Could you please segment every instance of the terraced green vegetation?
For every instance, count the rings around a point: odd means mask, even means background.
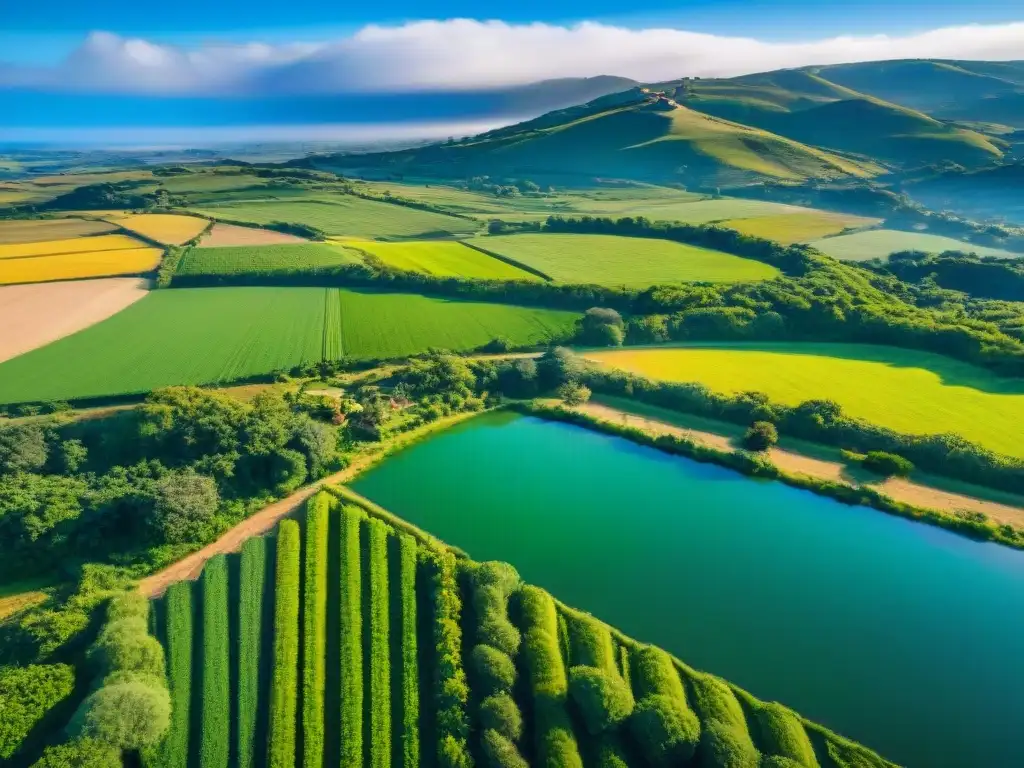
[[[600,235],[570,234],[517,234],[487,237],[478,240],[482,247],[522,263],[549,276],[555,281],[570,283],[595,283],[609,286],[646,287],[659,284],[685,282],[713,282],[717,283],[746,282],[770,279],[780,274],[777,269],[763,263],[713,250],[662,240]]]
[[[538,280],[537,276],[458,242],[446,241],[413,241],[397,243],[359,242],[352,247],[367,252],[380,259],[390,267],[444,277],[457,277],[496,280]]]
[[[837,234],[847,229],[854,229],[877,224],[880,220],[846,215],[821,212],[817,213],[772,215],[746,219],[727,220],[720,222],[720,226],[736,230],[744,234],[772,240],[786,245],[814,240]]]
[[[293,650],[275,656],[269,682],[261,683],[261,701],[270,700],[271,730],[253,749],[272,766],[301,765],[502,766],[582,767],[584,756],[605,755],[604,765],[615,756],[638,768],[694,763],[709,768],[756,767],[760,758],[789,757],[810,768],[820,765],[890,768],[893,764],[775,704],[765,704],[718,679],[696,672],[662,651],[627,638],[597,620],[557,603],[546,591],[523,585],[514,568],[499,562],[478,563],[459,557],[414,528],[401,530],[356,506],[351,496],[325,491],[307,503],[306,515],[278,526],[278,588],[267,598],[278,621],[273,631],[273,643]],[[319,690],[278,683],[295,679],[298,645],[310,650],[309,630],[319,639],[321,628],[306,621],[298,638],[299,561],[309,570],[339,573],[316,598],[341,606],[343,619],[326,638],[320,655],[339,659],[340,675],[318,676]],[[339,701],[343,715],[337,742],[296,745],[296,727],[335,730],[320,702]],[[205,718],[198,720],[176,718],[165,742],[189,745],[204,739]],[[240,594],[256,594],[260,589],[258,569],[227,570]],[[239,631],[226,606],[205,626],[219,634]],[[311,564],[323,551],[325,538],[340,537],[336,563]],[[188,667],[173,663],[170,674],[172,691]],[[198,669],[206,664],[202,645],[194,643]],[[366,648],[365,669],[349,653]],[[144,755],[146,768],[164,768],[165,764]],[[846,754],[848,763],[833,762],[829,754]],[[399,550],[400,575],[390,569]],[[403,616],[401,632],[388,621]],[[410,616],[411,605],[424,611],[419,617]],[[406,686],[413,679],[427,682],[423,687]],[[403,586],[395,590],[390,582],[397,575]],[[228,706],[231,719],[240,710]],[[788,765],[778,760],[761,765]]]
[[[374,238],[381,237],[421,237],[431,235],[446,235],[472,232],[480,227],[477,222],[431,212],[350,196],[338,196],[325,200],[307,200],[260,202],[243,202],[194,209],[197,213],[211,218],[249,222],[262,225],[278,222],[298,223],[314,227],[331,235]]]
[[[436,348],[472,350],[502,336],[521,346],[570,335],[578,315],[571,312],[429,298],[418,295],[377,293],[318,288],[241,287],[166,290],[155,292],[108,320],[0,365],[0,402],[58,400],[142,392],[169,385],[225,382],[318,362],[327,356],[366,359],[402,357]]]
[[[848,415],[907,434],[956,433],[995,452],[1024,458],[1024,445],[1019,438],[1019,425],[1024,417],[1024,387],[1019,380],[1001,378],[981,369],[940,355],[886,347],[845,344],[791,343],[769,344],[741,343],[670,348],[654,348],[588,353],[588,358],[657,379],[701,383],[713,390],[730,393],[756,391],[765,393],[771,400],[789,405],[815,399],[832,399]]]
[[[1020,254],[994,248],[984,247],[942,236],[893,230],[880,229],[816,240],[809,244],[826,254],[838,259],[850,261],[862,261],[875,258],[885,259],[892,253],[900,251],[914,250],[937,253],[948,251],[974,252],[982,256],[991,256],[999,258],[1019,258]]]
[[[340,245],[313,243],[200,248],[189,249],[178,264],[176,275],[220,275],[265,274],[298,270],[311,270],[361,262],[360,256]]]

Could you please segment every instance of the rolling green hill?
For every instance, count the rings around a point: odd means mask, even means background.
[[[810,68],[752,75],[726,80],[690,80],[660,85],[685,105],[701,112],[758,127],[807,144],[867,156],[897,166],[914,165],[950,161],[969,166],[986,165],[1002,157],[1003,147],[1001,143],[975,131],[945,123],[919,111],[882,100],[832,81],[819,70]]]
[[[938,210],[950,210],[974,217],[989,218],[1001,218],[1013,223],[1024,225],[1024,163],[1015,163],[968,173],[952,172],[907,185],[905,189],[915,199],[929,207]]]
[[[321,157],[312,163],[335,168],[356,167],[441,177],[462,177],[480,174],[531,176],[541,175],[577,178],[611,177],[720,184],[760,180],[803,181],[810,179],[869,178],[884,170],[872,162],[853,160],[759,129],[698,112],[656,95],[635,89],[459,142],[397,152],[372,155]]]

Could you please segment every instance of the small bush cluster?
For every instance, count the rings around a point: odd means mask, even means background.
[[[74,686],[74,669],[66,664],[51,665],[32,665],[24,667],[0,667],[0,757],[0,761],[13,757],[34,726],[55,706],[70,695]]]
[[[700,737],[700,721],[689,707],[679,674],[667,652],[652,646],[636,648],[630,655],[633,685],[640,697],[629,723],[631,731],[650,763],[656,767],[685,763],[692,759]]]

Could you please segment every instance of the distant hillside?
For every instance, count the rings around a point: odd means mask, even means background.
[[[812,147],[768,131],[707,115],[680,105],[670,99],[635,88],[627,92],[603,97],[587,104],[550,113],[539,118],[458,142],[399,152],[314,158],[313,164],[321,167],[424,174],[445,177],[463,177],[481,174],[520,176],[554,176],[580,178],[613,177],[715,185],[760,180],[804,181],[811,179],[868,178],[885,170],[872,162],[854,160]]]
[[[919,111],[882,100],[826,78],[829,68],[806,68],[753,75],[723,80],[686,80],[657,86],[693,109],[767,130],[807,144],[867,156],[897,167],[949,162],[975,167],[990,164],[1003,156],[1003,144],[978,132],[945,123]]]
[[[974,172],[952,172],[906,185],[905,189],[910,196],[927,206],[936,210],[950,210],[971,217],[1003,219],[1011,223],[1024,225],[1024,162]]]
[[[939,118],[998,123],[1024,128],[1024,62],[983,62],[924,60],[902,60],[842,65],[815,68],[818,73],[830,81],[864,93],[922,111]]]

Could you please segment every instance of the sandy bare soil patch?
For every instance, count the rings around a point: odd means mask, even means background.
[[[275,231],[241,226],[223,223],[215,223],[211,230],[200,240],[200,247],[218,247],[283,244],[307,242],[304,238],[289,234]]]
[[[37,220],[14,220],[0,221],[0,244],[36,242],[67,239],[116,231],[116,227],[108,222],[77,219],[58,219],[50,220],[41,219]]]
[[[59,339],[98,322],[118,312],[146,295],[149,281],[141,278],[108,278],[102,279],[0,287],[0,361],[6,360]]]

